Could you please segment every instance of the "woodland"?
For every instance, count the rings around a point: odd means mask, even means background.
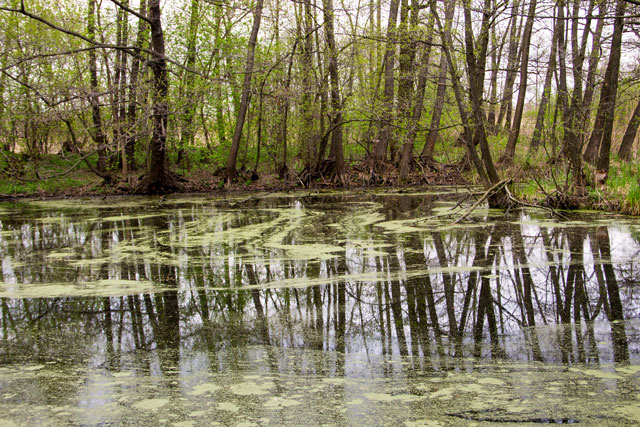
[[[52,180],[83,170],[103,187],[139,194],[154,194],[188,190],[192,180],[204,180],[211,189],[229,188],[270,177],[273,185],[387,185],[436,183],[450,180],[480,185],[493,206],[504,206],[531,191],[550,206],[572,207],[576,198],[615,200],[630,213],[640,206],[637,135],[640,124],[640,20],[640,2],[633,0],[369,0],[166,0],[0,0],[0,168],[1,194],[21,183]],[[521,184],[509,190],[514,179]]]

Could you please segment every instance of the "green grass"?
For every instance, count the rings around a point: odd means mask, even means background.
[[[640,215],[640,162],[622,162],[617,159],[613,159],[610,168],[605,192],[612,197],[619,201],[624,212],[635,215]]]
[[[81,158],[77,155],[69,155],[64,158],[57,155],[44,155],[36,159],[26,158],[22,156],[5,152],[0,163],[0,194],[9,195],[34,195],[62,193],[102,181],[92,173],[83,162],[76,168],[65,174]],[[46,179],[38,179],[38,176],[42,178],[53,177]],[[9,164],[6,163],[9,158]]]

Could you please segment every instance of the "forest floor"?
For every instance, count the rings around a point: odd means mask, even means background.
[[[221,194],[264,191],[287,191],[304,188],[321,189],[386,187],[394,188],[454,185],[479,186],[472,172],[460,164],[423,164],[417,161],[409,177],[401,181],[397,174],[397,169],[391,166],[377,174],[375,183],[371,179],[371,169],[365,162],[349,165],[344,183],[336,183],[321,174],[313,180],[304,179],[304,174],[290,173],[287,179],[281,179],[274,173],[260,175],[258,179],[251,179],[251,172],[240,171],[239,179],[231,185],[225,183],[222,175],[212,173],[213,167],[200,166],[186,173],[180,170],[181,194]],[[13,162],[0,162],[0,200],[11,200],[25,198],[55,198],[100,197],[130,194],[137,181],[139,173],[132,173],[124,180],[116,184],[106,185],[83,163],[78,164],[79,156],[46,155],[36,160],[30,159]],[[606,187],[598,188],[590,186],[582,197],[572,199],[571,207],[577,209],[593,209],[640,216],[640,196],[639,163],[628,165],[614,162]],[[515,198],[526,204],[553,206],[554,201],[572,191],[566,183],[570,180],[563,173],[563,167],[552,167],[542,164],[537,166],[517,167],[513,166],[503,171],[503,175],[512,179],[510,187]]]

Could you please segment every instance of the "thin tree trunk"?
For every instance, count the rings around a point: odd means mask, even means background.
[[[386,159],[389,142],[392,136],[392,130],[393,120],[391,116],[393,112],[394,96],[394,75],[396,27],[396,23],[400,0],[391,0],[388,19],[386,47],[383,60],[384,76],[384,87],[382,99],[382,106],[379,135],[373,150],[374,167],[379,167]]]
[[[304,0],[301,13],[301,26],[304,32],[302,36],[304,40],[302,51],[302,88],[303,92],[302,97],[302,112],[303,118],[301,140],[302,138],[302,156],[305,169],[310,172],[314,170],[314,163],[317,158],[317,152],[316,139],[314,136],[314,90],[313,59],[312,55],[313,49],[313,30],[312,13],[310,0]]]
[[[446,55],[441,52],[439,67],[440,71],[438,79],[438,84],[436,92],[436,96],[433,108],[429,129],[426,136],[425,144],[420,155],[423,158],[433,162],[433,154],[439,131],[442,112],[444,107],[447,84],[448,65]]]
[[[235,128],[226,168],[226,181],[229,183],[236,178],[237,174],[236,165],[240,142],[249,102],[249,98],[251,87],[251,82],[253,71],[255,50],[262,14],[263,4],[263,0],[257,0],[256,7],[254,12],[253,25],[248,44],[246,64],[241,99],[237,115]]]
[[[504,42],[500,44],[499,49],[497,44],[498,42],[496,32],[496,27],[494,24],[491,28],[491,44],[492,48],[491,53],[491,65],[490,88],[490,97],[487,116],[487,126],[489,131],[493,134],[497,133],[496,114],[495,108],[497,103],[497,97],[498,75],[503,46],[504,46]],[[494,9],[495,7],[495,0],[494,2]]]
[[[520,0],[514,0],[512,4],[511,13],[510,30],[506,78],[505,81],[502,99],[497,121],[497,126],[501,125],[507,112],[508,106],[512,101],[513,89],[517,71],[516,68],[519,36],[518,38],[518,17],[520,4]],[[509,117],[506,122],[505,127],[509,127]]]
[[[531,0],[523,35],[520,71],[520,81],[517,102],[512,124],[510,130],[509,137],[502,160],[508,164],[512,163],[515,152],[516,144],[519,136],[523,112],[527,86],[528,71],[529,53],[530,43],[534,20],[535,12],[537,1]]]
[[[331,132],[331,146],[330,155],[334,162],[334,170],[337,181],[343,181],[345,173],[345,167],[343,147],[342,114],[342,102],[340,94],[339,83],[337,53],[334,32],[334,25],[333,21],[334,13],[332,0],[323,0],[325,27],[326,41],[329,53],[329,72],[331,88],[331,97],[332,119],[330,124]]]
[[[574,0],[572,16],[571,39],[572,56],[574,88],[572,92],[571,103],[564,117],[564,134],[562,152],[569,160],[572,170],[577,175],[573,176],[575,184],[579,187],[583,187],[581,165],[581,156],[584,127],[583,111],[587,108],[584,104],[582,95],[583,75],[583,66],[594,4],[593,0],[590,3],[587,14],[587,18],[584,24],[584,32],[581,44],[578,35],[578,28],[580,24],[580,0]]]
[[[639,101],[628,124],[619,149],[618,154],[621,160],[628,161],[631,159],[632,150],[634,141],[635,141],[639,126],[640,126],[640,101]]]
[[[565,0],[558,0],[558,18],[557,23],[559,27],[558,32],[558,95],[557,95],[560,108],[563,123],[568,111],[568,95],[566,63],[566,59],[567,55],[565,39]]]
[[[147,38],[147,22],[143,19],[139,19],[136,39],[131,68],[129,90],[129,102],[127,112],[127,128],[125,144],[125,149],[127,160],[127,165],[129,170],[136,170],[137,166],[135,160],[135,145],[138,133],[136,121],[138,96],[138,84],[140,72],[140,65],[142,58],[140,50],[145,43]],[[146,0],[141,0],[139,13],[142,17],[147,15],[147,5]]]
[[[474,141],[478,141],[482,155],[483,164],[488,178],[493,185],[497,184],[500,179],[493,163],[486,135],[484,123],[485,118],[482,105],[485,71],[489,34],[489,29],[491,14],[491,5],[490,0],[485,0],[483,10],[483,17],[480,32],[475,43],[472,28],[472,21],[470,5],[465,3],[464,7],[465,29],[465,57],[466,59],[470,86],[469,93],[472,106],[473,122],[475,134]]]
[[[189,70],[193,68],[196,62],[197,46],[197,32],[200,19],[199,12],[199,6],[200,0],[191,0],[189,26],[187,38],[186,68],[184,77],[182,94],[186,104],[182,112],[181,119],[181,138],[178,150],[178,156],[177,163],[180,164],[183,159],[185,149],[194,144],[195,128],[194,130],[193,120],[195,116],[197,100],[199,97],[195,97],[195,75]]]
[[[467,147],[467,151],[477,171],[483,186],[488,189],[492,184],[489,178],[482,162],[476,151],[473,141],[473,132],[471,122],[467,112],[467,105],[462,95],[462,87],[459,76],[455,67],[456,62],[454,61],[452,53],[453,45],[451,31],[451,24],[449,21],[443,26],[439,18],[435,3],[431,3],[431,12],[435,19],[440,32],[443,46],[442,51],[446,56],[451,77],[454,93],[464,132],[464,140]],[[449,0],[445,4],[446,11],[450,7],[455,7],[455,0]]]
[[[97,169],[99,176],[107,181],[111,181],[111,175],[107,170],[107,163],[105,145],[106,147],[106,137],[104,133],[101,114],[99,104],[97,70],[97,66],[96,51],[92,49],[89,52],[89,68],[91,92],[89,96],[89,101],[91,106],[93,125],[93,129],[92,136],[98,148],[98,156]],[[95,0],[89,0],[88,6],[87,29],[88,38],[93,41],[95,38],[96,4]]]
[[[615,106],[617,98],[617,93],[621,55],[621,50],[624,21],[624,15],[627,4],[625,0],[618,0],[617,3],[614,24],[614,30],[612,39],[609,63],[611,64],[611,68],[610,81],[607,92],[602,92],[600,97],[605,99],[605,108],[603,132],[600,148],[598,161],[596,167],[599,174],[604,176],[605,181],[609,170],[611,145],[615,110]]]
[[[595,80],[598,69],[598,65],[601,54],[602,33],[604,26],[604,17],[607,11],[607,2],[603,1],[599,1],[599,10],[595,32],[593,36],[591,53],[589,58],[587,76],[585,86],[583,104],[585,106],[584,117],[583,121],[586,126],[589,122],[593,97],[595,90]],[[585,160],[587,158],[585,150]]]
[[[555,21],[550,54],[549,59],[549,64],[546,73],[542,97],[538,109],[536,123],[529,149],[529,153],[535,153],[539,147],[543,129],[544,122],[546,115],[547,106],[551,96],[551,88],[553,77],[557,63],[556,59],[557,55],[557,45],[559,28],[557,20]]]
[[[417,133],[418,124],[421,118],[424,105],[424,99],[427,82],[433,34],[433,17],[431,17],[427,29],[428,33],[422,56],[420,61],[421,65],[421,69],[415,94],[412,114],[408,119],[406,140],[403,146],[399,175],[399,179],[406,179],[409,173],[411,161],[413,157],[413,148]]]

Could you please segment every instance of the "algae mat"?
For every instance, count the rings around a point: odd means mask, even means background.
[[[532,363],[495,362],[489,363],[467,359],[447,361],[448,370],[423,371],[413,366],[417,361],[410,358],[383,359],[360,354],[346,355],[313,351],[252,346],[241,351],[226,351],[219,354],[217,368],[200,363],[212,354],[195,352],[183,355],[182,367],[170,364],[171,355],[158,353],[161,364],[154,367],[154,360],[147,360],[149,369],[143,370],[124,364],[120,368],[78,366],[61,363],[1,367],[0,417],[4,425],[66,425],[89,424],[178,425],[367,425],[446,426],[513,423],[528,425],[543,423],[577,423],[588,426],[622,426],[640,424],[640,370],[636,368],[592,367],[577,366],[569,370],[561,366]]]

